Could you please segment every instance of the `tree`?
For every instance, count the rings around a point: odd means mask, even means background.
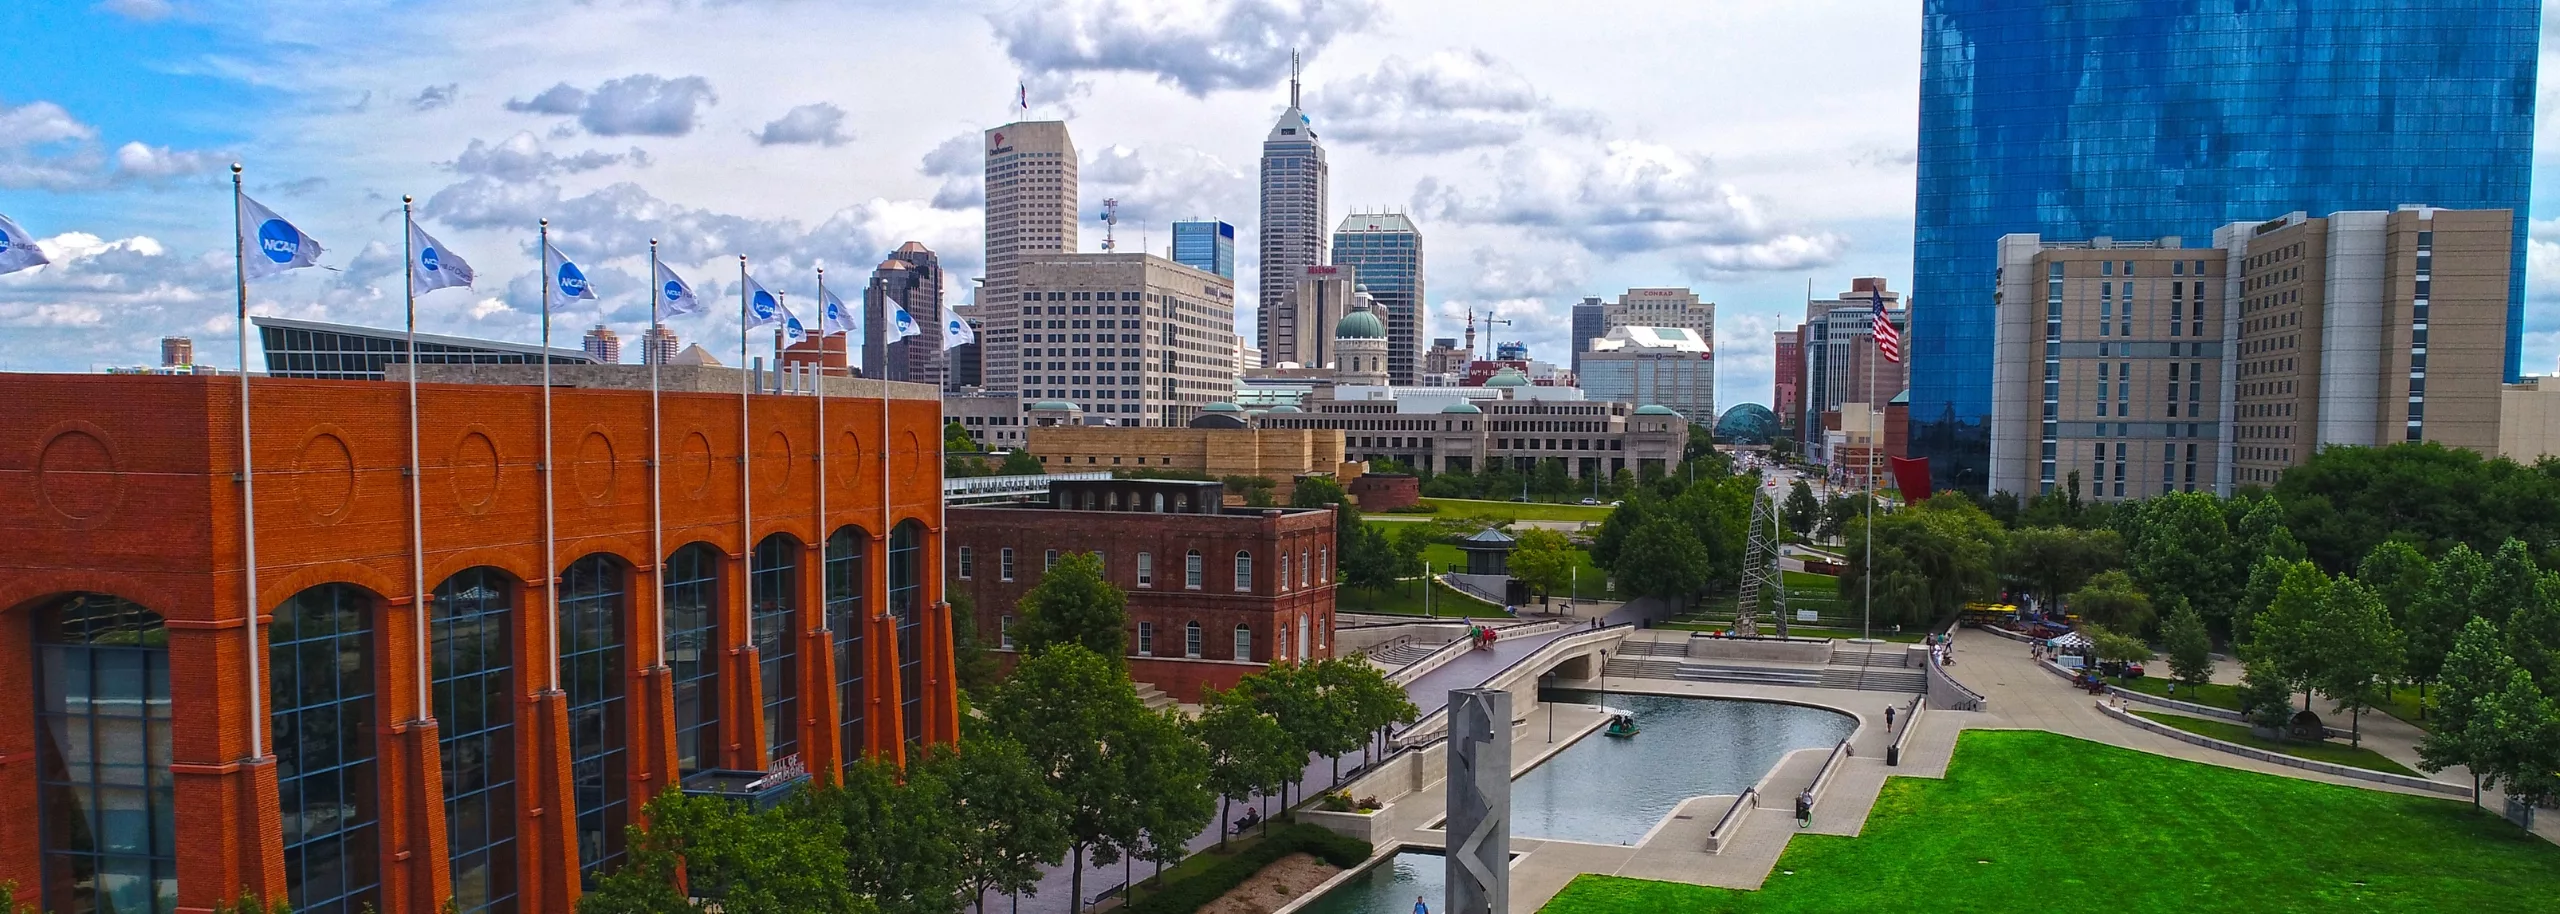
[[[1821,507],[1808,482],[1799,477],[1790,488],[1789,494],[1781,506],[1782,521],[1786,527],[1801,536],[1810,536],[1820,519]]]
[[[2271,730],[2282,730],[2293,715],[2291,686],[2263,664],[2253,663],[2245,668],[2243,680],[2237,696],[2241,710],[2253,725]]]
[[[1352,505],[1352,500],[1339,481],[1329,476],[1309,476],[1297,480],[1291,496],[1291,506],[1299,508],[1318,508],[1334,505]]]
[[[1155,863],[1160,876],[1163,866],[1177,862],[1187,853],[1187,842],[1208,825],[1216,810],[1216,798],[1206,785],[1209,774],[1209,753],[1203,744],[1194,737],[1177,710],[1143,711],[1123,738],[1128,741],[1128,782],[1141,788],[1127,799],[1137,805],[1138,840],[1113,847],[1119,855]]]
[[[1313,673],[1307,667],[1287,661],[1270,664],[1264,671],[1242,677],[1233,691],[1254,707],[1273,718],[1287,735],[1300,766],[1326,742],[1328,729],[1338,726],[1330,717],[1342,713],[1340,708],[1330,707],[1322,700],[1319,685]],[[1281,785],[1283,806],[1288,804],[1288,786],[1298,780],[1302,768]]]
[[[2425,698],[2429,685],[2438,681],[2457,638],[2473,619],[2478,593],[2488,577],[2488,563],[2467,545],[2457,544],[2448,549],[2432,568],[2426,585],[2411,604],[2411,621],[2406,627],[2406,673],[2420,684],[2422,719],[2435,712]]]
[[[1875,517],[1871,556],[1864,517],[1853,522],[1846,538],[1848,566],[1837,582],[1837,592],[1854,610],[1866,607],[1868,574],[1875,575],[1873,621],[1923,626],[1954,617],[1964,603],[1995,595],[1998,585],[1997,572],[2007,536],[1989,516],[1967,498],[1949,492],[1908,509]]]
[[[926,749],[926,763],[948,783],[953,809],[956,866],[963,896],[975,899],[978,914],[985,914],[985,897],[992,893],[1021,894],[1035,891],[1045,868],[1062,862],[1068,849],[1064,799],[1050,786],[1019,744],[991,735],[966,733],[957,753],[937,747]]]
[[[2405,540],[2387,540],[2366,554],[2357,567],[2356,578],[2374,591],[2391,617],[2393,624],[2405,633],[2416,627],[2419,604],[2428,589],[2434,566],[2422,552]]]
[[[1365,754],[1373,736],[1391,725],[1415,721],[1419,713],[1402,687],[1389,680],[1383,671],[1359,658],[1338,658],[1319,661],[1319,669],[1328,671],[1318,678],[1326,685],[1326,700],[1338,703],[1343,713],[1345,731],[1355,735]]]
[[[2063,599],[2065,595],[2086,585],[2095,574],[2122,564],[2122,536],[2111,530],[2081,530],[2068,527],[2052,526],[2027,528],[2011,534],[2006,564],[2012,570],[2008,576],[2020,584],[2020,589],[2035,595],[2044,606],[2051,607]]]
[[[2486,552],[2512,537],[2531,544],[2560,541],[2560,474],[2432,442],[2399,444],[2384,448],[2322,447],[2303,465],[2287,470],[2273,489],[2285,504],[2288,523],[2315,560],[2332,569],[2345,569],[2385,538],[2408,538],[2424,552],[2439,555],[2458,542]]]
[[[2200,615],[2178,598],[2172,596],[2164,630],[2165,646],[2170,659],[2172,673],[2177,681],[2188,686],[2190,691],[2210,681],[2214,667],[2209,634]]]
[[[2489,560],[2488,575],[2475,595],[2476,613],[2504,628],[2511,617],[2539,599],[2540,573],[2527,547],[2517,539],[2507,539]]]
[[[1228,475],[1221,478],[1225,493],[1240,496],[1245,506],[1258,508],[1278,506],[1275,499],[1276,481],[1266,476],[1242,475]]]
[[[2438,679],[2440,687],[2428,702],[2433,723],[2418,746],[2422,768],[2430,773],[2456,766],[2470,767],[2475,779],[2475,806],[2478,791],[2499,751],[2497,730],[2504,723],[2488,705],[2507,686],[2517,669],[2502,648],[2502,637],[2496,626],[2481,617],[2468,620],[2445,657]]]
[[[949,914],[961,903],[960,828],[949,786],[947,749],[921,749],[906,767],[889,758],[871,757],[845,767],[842,785],[804,789],[799,798],[835,825],[840,835],[845,862],[842,879],[855,891],[871,899],[882,914]]]
[[[952,621],[954,653],[954,677],[959,688],[973,697],[983,696],[1001,677],[1001,670],[987,643],[977,630],[973,598],[966,588],[948,582],[944,591],[951,606],[949,615]]]
[[[2222,507],[2213,496],[2204,493],[2182,492],[2154,497],[2118,517],[2120,527],[2125,528],[2127,564],[2137,585],[2155,597],[2179,596],[2206,618],[2209,626],[2218,625],[2231,632],[2232,603],[2236,588],[2233,540],[2226,526]]]
[[[1555,458],[1546,458],[1538,462],[1532,484],[1533,490],[1543,494],[1554,494],[1566,492],[1572,487],[1573,482],[1562,460]]]
[[[2091,626],[2087,630],[2095,656],[2102,661],[2127,662],[2140,662],[2150,660],[2153,652],[2140,638],[2099,626]]]
[[[760,813],[728,798],[689,797],[671,789],[646,805],[642,816],[650,824],[629,826],[628,851],[620,868],[600,879],[595,889],[581,896],[577,909],[592,914],[687,914],[704,909],[690,899],[703,898],[727,914],[850,914],[875,910],[847,886],[843,826],[798,798]]]
[[[2324,622],[2330,579],[2309,561],[2296,561],[2287,566],[2270,606],[2250,624],[2251,638],[2246,655],[2254,670],[2263,667],[2265,671],[2304,696],[2305,709],[2323,666],[2319,626]]]
[[[1614,570],[1619,551],[1633,531],[1652,518],[1656,504],[1649,492],[1639,488],[1605,517],[1599,530],[1594,534],[1588,551],[1596,567]]]
[[[1824,502],[1821,521],[1816,531],[1816,537],[1823,540],[1838,541],[1845,535],[1851,522],[1862,517],[1862,496],[1840,493],[1836,493]]]
[[[2084,586],[2067,597],[2067,607],[2082,618],[2115,630],[2137,635],[2150,625],[2154,612],[2150,598],[2135,587],[2130,577],[2121,571],[2106,571],[2095,576]]]
[[[1544,528],[1532,528],[1521,531],[1515,538],[1514,548],[1508,558],[1507,566],[1512,577],[1523,582],[1542,595],[1551,595],[1568,587],[1575,565],[1573,548],[1564,533]]]
[[[2274,598],[2284,576],[2298,560],[2269,555],[2257,557],[2250,568],[2239,596],[2233,605],[2228,625],[2234,645],[2246,645],[2254,636],[2254,625],[2258,616],[2263,614]]]
[[[2514,611],[2503,627],[2510,657],[2548,692],[2560,696],[2560,576],[2546,575],[2541,578],[2538,597]]]
[[[1144,809],[1130,800],[1148,791],[1184,786],[1146,784],[1135,777],[1146,769],[1136,761],[1149,715],[1116,661],[1069,640],[1027,657],[987,704],[985,712],[994,732],[1018,743],[1063,803],[1072,864],[1070,912],[1082,910],[1082,874],[1088,853],[1135,847],[1146,824]]]
[[[1275,718],[1253,705],[1249,698],[1236,690],[1211,690],[1204,697],[1202,714],[1192,722],[1193,732],[1209,751],[1207,787],[1220,798],[1220,847],[1225,846],[1232,801],[1248,800],[1254,796],[1276,792],[1302,772],[1306,758]]]
[[[1612,574],[1622,592],[1635,597],[1650,597],[1665,601],[1685,601],[1696,594],[1706,585],[1710,573],[1705,548],[1688,527],[1671,518],[1657,518],[1631,532],[1619,552]]]
[[[1099,555],[1091,553],[1076,553],[1062,556],[1042,576],[1040,582],[1022,597],[1017,606],[1016,642],[1022,654],[1032,655],[1059,644],[1077,644],[1117,665],[1126,651],[1126,594],[1106,580]]]
[[[2335,702],[2339,710],[2351,712],[2351,744],[2360,745],[2360,716],[2387,698],[2390,683],[2400,674],[2404,657],[2403,642],[2379,596],[2363,584],[2349,577],[2330,582],[2319,621],[2314,629],[2319,665],[2312,678],[2320,690]]]
[[[1039,475],[1045,473],[1045,464],[1036,456],[1021,448],[1017,448],[1005,455],[996,472],[1000,475]]]
[[[956,420],[948,421],[944,430],[944,447],[947,452],[978,452],[982,449],[963,424]]]
[[[2474,769],[2480,784],[2502,783],[2511,799],[2538,806],[2560,796],[2560,710],[2524,669],[2511,670],[2503,688],[2483,702],[2475,728],[2486,731],[2484,758]]]

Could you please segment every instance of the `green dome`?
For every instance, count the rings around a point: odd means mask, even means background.
[[[1387,331],[1383,322],[1374,314],[1366,310],[1353,310],[1342,318],[1337,324],[1336,339],[1387,339]]]
[[[1285,404],[1271,408],[1268,412],[1274,414],[1295,414],[1305,412],[1300,408],[1293,405],[1287,405]]]
[[[1243,412],[1242,408],[1235,403],[1222,401],[1208,404],[1203,407],[1204,412],[1232,413]]]
[[[1081,408],[1072,402],[1056,400],[1042,400],[1032,404],[1028,409],[1038,411],[1077,411]]]
[[[1456,414],[1479,415],[1483,413],[1481,409],[1469,402],[1461,401],[1450,404],[1439,411],[1443,414]]]
[[[1526,376],[1515,368],[1506,366],[1498,371],[1486,381],[1485,386],[1490,387],[1516,387],[1529,386],[1531,382]]]
[[[1676,411],[1668,407],[1660,405],[1643,405],[1633,411],[1633,415],[1648,416],[1671,416],[1678,417],[1679,415]]]

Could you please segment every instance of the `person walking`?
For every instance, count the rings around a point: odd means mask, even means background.
[[[1813,802],[1810,786],[1798,795],[1795,802],[1795,808],[1800,830],[1809,828]]]
[[[1430,914],[1428,907],[1422,895],[1418,895],[1413,910],[1413,914]]]
[[[1889,733],[1894,725],[1896,713],[1896,708],[1889,705],[1884,711]]]

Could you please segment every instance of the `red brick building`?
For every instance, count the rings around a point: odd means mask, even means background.
[[[244,518],[238,378],[0,374],[0,633],[0,677],[35,686],[0,702],[0,804],[0,876],[54,910],[203,911],[244,891],[291,898],[297,911],[508,911],[571,912],[585,872],[611,865],[637,807],[695,771],[828,770],[861,753],[899,757],[910,741],[957,738],[947,608],[940,600],[938,403],[931,387],[835,380],[871,398],[817,398],[758,394],[742,409],[736,370],[670,367],[655,431],[663,456],[653,468],[651,398],[639,366],[557,367],[549,466],[542,459],[542,393],[525,366],[453,366],[490,383],[420,384],[414,502],[405,384],[258,378],[252,385],[254,515]]]
[[[1411,507],[1420,503],[1420,477],[1411,474],[1365,473],[1351,480],[1346,492],[1355,499],[1360,510],[1367,512],[1379,512]]]
[[[1805,328],[1800,324],[1793,329],[1776,331],[1774,341],[1773,410],[1779,418],[1781,428],[1793,434],[1803,423],[1803,407],[1800,390],[1804,377],[1804,360],[1802,337]]]
[[[1335,591],[1334,511],[1326,509],[1223,508],[1223,485],[1215,481],[1102,480],[1050,482],[1052,504],[957,507],[949,509],[948,563],[955,585],[971,593],[978,628],[1001,650],[1010,650],[1014,608],[1055,558],[1081,552],[1100,553],[1108,580],[1128,594],[1128,661],[1132,680],[1151,683],[1183,703],[1197,703],[1205,686],[1224,689],[1273,661],[1330,657]]]

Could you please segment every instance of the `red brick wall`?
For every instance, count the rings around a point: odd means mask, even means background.
[[[31,682],[25,611],[67,591],[95,591],[134,599],[169,620],[181,909],[201,910],[244,889],[284,893],[274,760],[253,755],[245,621],[236,378],[0,374],[0,536],[13,544],[0,562],[0,675]],[[545,564],[540,389],[421,384],[419,428],[425,588],[465,568],[491,564],[527,581],[516,611],[520,816],[517,827],[522,912],[567,912],[577,893],[566,782],[566,728],[550,676],[550,618],[540,607],[549,575],[591,552],[613,553],[635,567],[626,600],[631,791],[636,804],[669,785],[673,747],[664,671],[650,667],[658,636],[647,392],[555,389],[550,468],[557,546]],[[434,724],[420,717],[404,386],[384,383],[257,379],[253,389],[260,616],[304,588],[334,581],[356,584],[378,596],[375,649],[384,787],[380,801],[385,910],[433,910],[448,891]],[[938,402],[891,401],[886,459],[880,400],[829,400],[822,431],[814,398],[761,396],[751,402],[754,524],[742,530],[739,398],[731,395],[666,393],[662,398],[662,553],[701,539],[729,555],[722,636],[733,644],[721,677],[732,764],[762,767],[755,652],[747,643],[741,555],[749,539],[784,531],[810,543],[847,524],[878,538],[894,521],[920,520],[936,553]],[[802,643],[801,746],[814,764],[836,764],[832,652]],[[35,808],[31,709],[24,698],[0,704],[0,797],[17,809]],[[869,693],[873,752],[897,753],[894,658],[886,623],[873,623]],[[929,738],[957,738],[947,638],[925,638]],[[31,815],[0,820],[0,876],[30,890],[42,880]],[[802,631],[824,627],[814,550],[802,568]],[[873,542],[868,606],[885,608],[885,539]],[[927,633],[939,618],[940,575],[924,568]],[[827,509],[818,516],[817,448],[824,439]]]
[[[1356,499],[1359,509],[1365,512],[1385,511],[1412,506],[1420,503],[1419,478],[1413,475],[1372,473],[1362,475],[1352,481],[1347,492]]]

